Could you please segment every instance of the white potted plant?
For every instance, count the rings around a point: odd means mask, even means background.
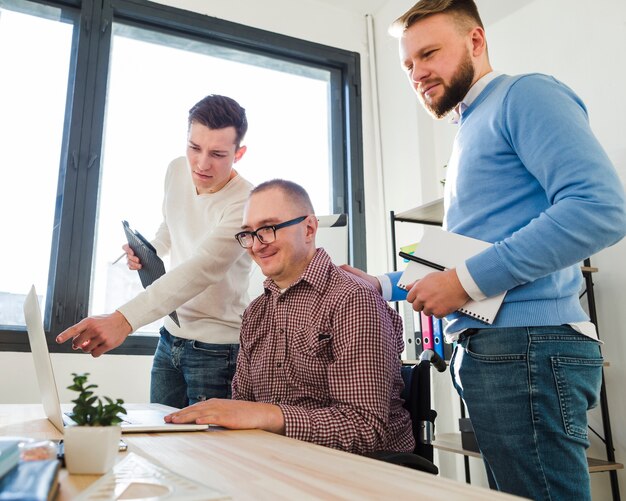
[[[92,389],[97,388],[96,384],[87,384],[89,373],[80,374],[72,373],[73,383],[68,389],[79,393],[78,397],[72,401],[75,405],[72,411],[72,418],[77,425],[64,428],[64,450],[66,466],[69,472],[73,474],[103,474],[110,470],[115,462],[121,436],[120,418],[118,414],[127,414],[122,404],[124,400],[118,399],[114,401],[108,397],[104,397],[106,404],[98,397],[94,395]]]

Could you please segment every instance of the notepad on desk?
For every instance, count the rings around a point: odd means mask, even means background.
[[[424,230],[424,235],[414,252],[415,257],[420,258],[427,264],[419,263],[409,258],[408,264],[398,283],[398,287],[408,290],[414,282],[433,272],[436,266],[446,269],[453,268],[492,245],[491,243],[465,236],[445,231],[439,228],[427,226]],[[479,301],[469,300],[458,311],[488,324],[492,324],[507,292]]]

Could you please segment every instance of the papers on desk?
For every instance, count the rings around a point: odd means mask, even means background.
[[[167,469],[157,465],[137,454],[129,452],[126,457],[115,465],[112,471],[104,475],[74,499],[78,501],[92,501],[134,499],[148,499],[152,500],[167,499],[174,499],[178,501],[195,501],[224,500],[230,498],[217,490],[177,474]]]
[[[425,260],[438,264],[446,268],[454,268],[493,244],[461,235],[448,232],[436,227],[425,226],[422,241],[415,247],[414,255]],[[469,300],[458,311],[488,324],[493,323],[506,293],[507,292],[479,301]],[[410,260],[398,283],[398,287],[408,290],[410,285],[436,270],[427,266]]]

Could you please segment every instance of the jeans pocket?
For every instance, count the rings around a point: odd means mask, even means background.
[[[506,331],[503,329],[493,329],[489,331],[483,330],[476,334],[470,336],[463,341],[462,345],[467,355],[478,362],[498,363],[518,362],[527,360],[527,341],[525,332],[523,336],[506,336]]]
[[[200,341],[194,340],[192,344],[193,350],[200,352],[215,358],[223,358],[227,360],[230,356],[231,350],[231,344],[223,344],[205,343]]]
[[[551,358],[552,369],[558,394],[561,413],[566,434],[587,441],[587,410],[595,408],[598,404],[602,375],[603,358],[579,358],[555,356]]]

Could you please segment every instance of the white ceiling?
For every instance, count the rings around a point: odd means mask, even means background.
[[[516,11],[535,1],[536,0],[475,0],[482,20],[484,25],[488,26],[512,14]]]
[[[374,13],[388,1],[386,0],[317,0],[317,1],[345,10],[361,14],[366,13]]]
[[[482,19],[485,25],[490,25],[520,9],[536,0],[475,0],[477,4]],[[368,13],[373,14],[388,2],[388,0],[318,0],[316,1],[358,14],[363,14]],[[398,15],[403,13],[399,11]],[[411,5],[410,1],[407,5]]]

